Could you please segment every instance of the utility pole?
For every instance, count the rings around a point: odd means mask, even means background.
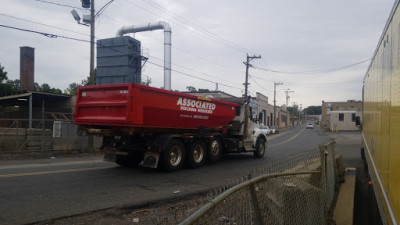
[[[302,104],[300,104],[299,113],[299,118],[298,123],[300,126],[301,120],[301,114],[302,108]]]
[[[292,92],[296,92],[294,91],[289,89],[285,89],[287,90],[284,90],[286,94],[286,107],[288,107],[288,102],[290,98],[290,96],[288,94]]]
[[[246,106],[245,114],[244,129],[244,139],[246,139],[248,134],[247,127],[248,126],[249,114],[248,106],[250,102],[247,95],[248,95],[248,84],[249,86],[248,79],[248,73],[249,67],[253,66],[250,63],[251,60],[257,58],[261,58],[261,56],[260,55],[256,56],[257,55],[249,56],[247,53],[247,58],[246,62],[242,62],[246,65],[246,76],[244,86],[245,84],[245,108]]]
[[[245,85],[245,101],[247,101],[248,89],[248,84],[249,86],[248,79],[248,73],[249,67],[253,67],[252,66],[250,63],[251,60],[257,58],[261,58],[261,56],[260,55],[256,56],[256,55],[251,56],[247,55],[247,60],[246,62],[242,62],[246,65],[246,77],[244,85]]]
[[[278,83],[274,82],[274,111],[273,118],[274,122],[273,120],[273,125],[276,126],[276,87],[277,85],[281,85],[284,83],[280,82]]]
[[[296,107],[296,102],[293,102],[293,117],[292,124],[294,128],[295,122],[295,117],[297,117],[297,108],[299,107]],[[295,110],[296,108],[296,112]]]
[[[94,73],[94,52],[95,26],[95,14],[94,16],[95,8],[95,0],[91,0],[91,4],[90,17],[91,17],[90,24],[90,66],[89,83],[90,85],[94,85],[95,84]]]

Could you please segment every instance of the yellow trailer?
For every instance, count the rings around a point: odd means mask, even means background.
[[[400,219],[400,17],[399,0],[396,0],[377,47],[367,72],[364,78],[363,89],[363,100],[362,133],[363,143],[362,154],[367,166],[382,221],[383,224],[397,224]]]

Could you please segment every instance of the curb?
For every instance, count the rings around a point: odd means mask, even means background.
[[[333,215],[333,219],[336,223],[336,225],[348,225],[353,224],[354,199],[355,192],[356,174],[356,168],[346,168],[345,172],[344,183],[341,185]]]

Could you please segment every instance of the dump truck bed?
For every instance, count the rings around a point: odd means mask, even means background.
[[[197,129],[201,127],[212,128],[216,128],[229,124],[235,116],[237,104],[171,91],[130,83],[123,84],[110,84],[104,85],[82,86],[78,88],[76,106],[74,115],[75,123],[79,125],[132,127],[180,129]]]

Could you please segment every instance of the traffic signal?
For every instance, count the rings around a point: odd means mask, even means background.
[[[85,8],[90,8],[91,1],[89,0],[81,0],[82,2],[82,7]]]

